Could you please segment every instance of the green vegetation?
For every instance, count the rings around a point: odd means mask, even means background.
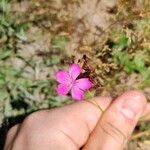
[[[16,11],[13,6],[20,2],[7,0],[0,0],[0,125],[10,125],[19,122],[15,119],[19,116],[25,116],[37,110],[61,106],[72,102],[69,97],[59,97],[56,92],[56,88],[57,84],[55,78],[55,72],[60,68],[64,68],[73,60],[77,61],[83,64],[87,67],[91,66],[90,75],[93,80],[99,87],[94,89],[92,95],[96,95],[103,94],[107,92],[109,96],[118,96],[122,91],[130,89],[142,89],[147,95],[148,100],[150,100],[150,73],[150,18],[148,12],[149,8],[147,4],[144,10],[135,10],[131,8],[133,2],[128,0],[124,3],[120,2],[117,7],[117,12],[114,16],[114,22],[99,38],[99,39],[90,45],[84,45],[84,42],[79,43],[78,51],[69,50],[69,53],[65,48],[70,41],[71,34],[68,27],[77,28],[72,26],[72,24],[66,18],[67,15],[63,12],[66,16],[64,17],[60,15],[60,10],[50,8],[52,4],[46,1],[44,4],[40,0],[36,1],[32,0],[25,13]],[[145,123],[141,123],[137,131],[142,131],[149,130],[150,126]],[[79,50],[85,46],[88,50],[84,53]],[[64,24],[62,26],[62,18],[66,19]],[[132,81],[129,79],[133,76],[137,76]],[[60,16],[57,16],[57,12],[54,11],[58,11]],[[147,137],[142,137],[141,139],[147,139]],[[62,27],[57,27],[57,24]],[[87,60],[84,59],[85,55]]]

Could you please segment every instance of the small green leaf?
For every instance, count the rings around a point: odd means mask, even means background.
[[[129,73],[135,72],[134,71],[136,67],[135,65],[132,61],[128,61],[125,65],[124,70]]]
[[[3,60],[4,60],[11,56],[12,52],[13,51],[6,50],[8,51],[0,51],[0,59]]]
[[[141,56],[143,55],[135,55],[133,62],[134,62],[136,68],[135,69],[140,72],[142,72],[145,67],[145,61],[143,57]]]
[[[128,46],[128,39],[124,33],[119,39],[116,45],[115,46],[117,49],[122,50]]]
[[[125,67],[125,71],[130,72],[128,73],[137,72],[142,74],[145,70],[145,61],[143,57],[141,56],[143,55],[137,54],[133,57],[132,61],[131,59],[126,62]]]
[[[56,37],[52,38],[51,43],[53,47],[61,50],[64,50],[65,47],[67,42],[67,38],[64,36],[54,36]]]

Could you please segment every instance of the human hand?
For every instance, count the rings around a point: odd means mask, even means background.
[[[78,150],[82,148],[84,150],[122,150],[127,141],[132,133],[139,119],[143,113],[145,109],[147,104],[146,100],[144,96],[141,92],[133,91],[129,91],[118,97],[116,100],[112,101],[111,98],[105,97],[98,97],[93,99],[106,111],[104,113],[100,112],[100,109],[94,104],[93,100],[80,102],[63,107],[49,110],[45,110],[36,112],[30,115],[24,120],[22,124],[15,126],[8,132],[4,150],[61,150]]]

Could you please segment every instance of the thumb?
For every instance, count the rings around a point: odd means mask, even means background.
[[[122,150],[124,145],[131,134],[136,125],[146,106],[146,100],[144,96],[141,92],[134,91],[130,91],[125,93],[121,96],[116,99],[103,115],[101,119],[99,121],[95,129],[92,133],[87,143],[83,149],[86,150],[100,150]]]

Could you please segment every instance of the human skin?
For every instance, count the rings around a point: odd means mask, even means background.
[[[77,150],[81,149],[86,150],[122,150],[133,131],[139,119],[142,115],[146,109],[147,105],[146,99],[142,92],[136,91],[129,91],[124,93],[120,96],[114,100],[108,97],[97,97],[92,99],[88,101],[84,101],[59,108],[48,110],[44,110],[36,112],[30,115],[24,120],[22,124],[17,125],[10,129],[7,135],[6,141],[5,145],[4,150]],[[102,112],[100,110],[94,102],[95,100],[99,106],[106,111]]]

